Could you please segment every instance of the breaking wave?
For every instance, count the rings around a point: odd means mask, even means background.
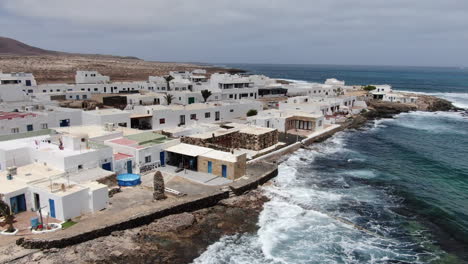
[[[255,234],[242,234],[225,237],[208,248],[194,263],[247,263],[251,264],[264,263],[276,264],[285,263],[429,263],[439,258],[442,253],[425,246],[433,244],[425,229],[421,229],[411,232],[405,229],[408,219],[391,210],[400,206],[401,198],[393,195],[386,188],[375,188],[367,182],[380,177],[382,172],[369,169],[365,165],[367,161],[366,156],[347,146],[359,132],[341,132],[323,143],[318,144],[314,150],[300,150],[279,166],[279,174],[273,185],[264,188],[264,192],[271,199],[265,205],[258,219],[259,231]]]

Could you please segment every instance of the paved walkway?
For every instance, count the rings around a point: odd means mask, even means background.
[[[185,170],[185,169],[179,172],[176,172],[177,168],[178,167],[166,165],[167,166],[158,168],[161,172],[184,178],[194,182],[203,184],[207,185],[216,186],[228,184],[232,182],[232,181],[222,177],[217,176],[213,174],[198,172],[189,170]]]

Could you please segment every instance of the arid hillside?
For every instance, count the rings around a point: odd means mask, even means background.
[[[146,61],[133,57],[123,57],[107,55],[98,55],[66,53],[46,50],[30,46],[21,42],[8,38],[0,37],[0,71],[7,72],[30,72],[34,74],[38,83],[56,83],[63,82],[70,83],[74,82],[74,75],[77,70],[97,70],[102,74],[110,76],[112,81],[141,81],[148,80],[148,76],[165,75],[170,71],[181,70],[191,70],[199,68],[205,69],[210,73],[221,71],[237,71],[207,66],[202,66],[186,63],[156,62]]]

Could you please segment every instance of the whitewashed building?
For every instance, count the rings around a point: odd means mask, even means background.
[[[14,134],[37,131],[52,128],[73,126],[82,124],[82,111],[79,109],[75,109],[38,105],[34,105],[32,106],[27,106],[22,109],[20,108],[18,112],[0,112],[0,135],[5,135]]]
[[[34,74],[21,72],[17,73],[4,73],[0,71],[0,85],[12,85],[10,84],[16,85],[20,85],[28,87],[37,85],[37,83],[33,75]]]
[[[33,163],[24,166],[11,168],[7,171],[0,172],[0,196],[10,207],[15,214],[30,210],[41,210],[43,217],[49,216],[63,221],[80,216],[83,214],[96,212],[106,208],[108,204],[108,190],[107,186],[93,181],[83,183],[79,183],[71,180],[75,175],[71,175],[42,164],[37,163]]]
[[[186,105],[171,105],[165,106],[161,105],[145,106],[135,106],[131,117],[132,128],[139,128],[142,122],[148,123],[150,129],[162,129],[190,125],[196,123],[209,123],[227,121],[236,118],[246,117],[246,113],[252,109],[257,110],[257,112],[261,111],[263,107],[262,103],[251,100],[242,100],[240,101],[226,101],[220,102],[198,103]]]
[[[95,71],[77,71],[75,77],[75,83],[77,84],[81,84],[94,83],[92,84],[99,83],[106,83],[110,82],[110,77],[108,76],[101,75],[99,72]]]
[[[248,124],[269,128],[274,128],[281,132],[288,132],[291,130],[299,130],[308,131],[311,133],[323,129],[324,125],[324,116],[321,114],[313,114],[306,112],[295,110],[271,110],[262,111],[258,114],[254,116],[248,117]]]

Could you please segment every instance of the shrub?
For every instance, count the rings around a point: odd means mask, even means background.
[[[247,113],[247,115],[248,117],[257,115],[258,111],[257,113],[257,110],[253,109],[250,109]]]
[[[366,91],[371,91],[376,89],[376,87],[371,85],[366,85],[368,86],[364,86],[362,89]]]

